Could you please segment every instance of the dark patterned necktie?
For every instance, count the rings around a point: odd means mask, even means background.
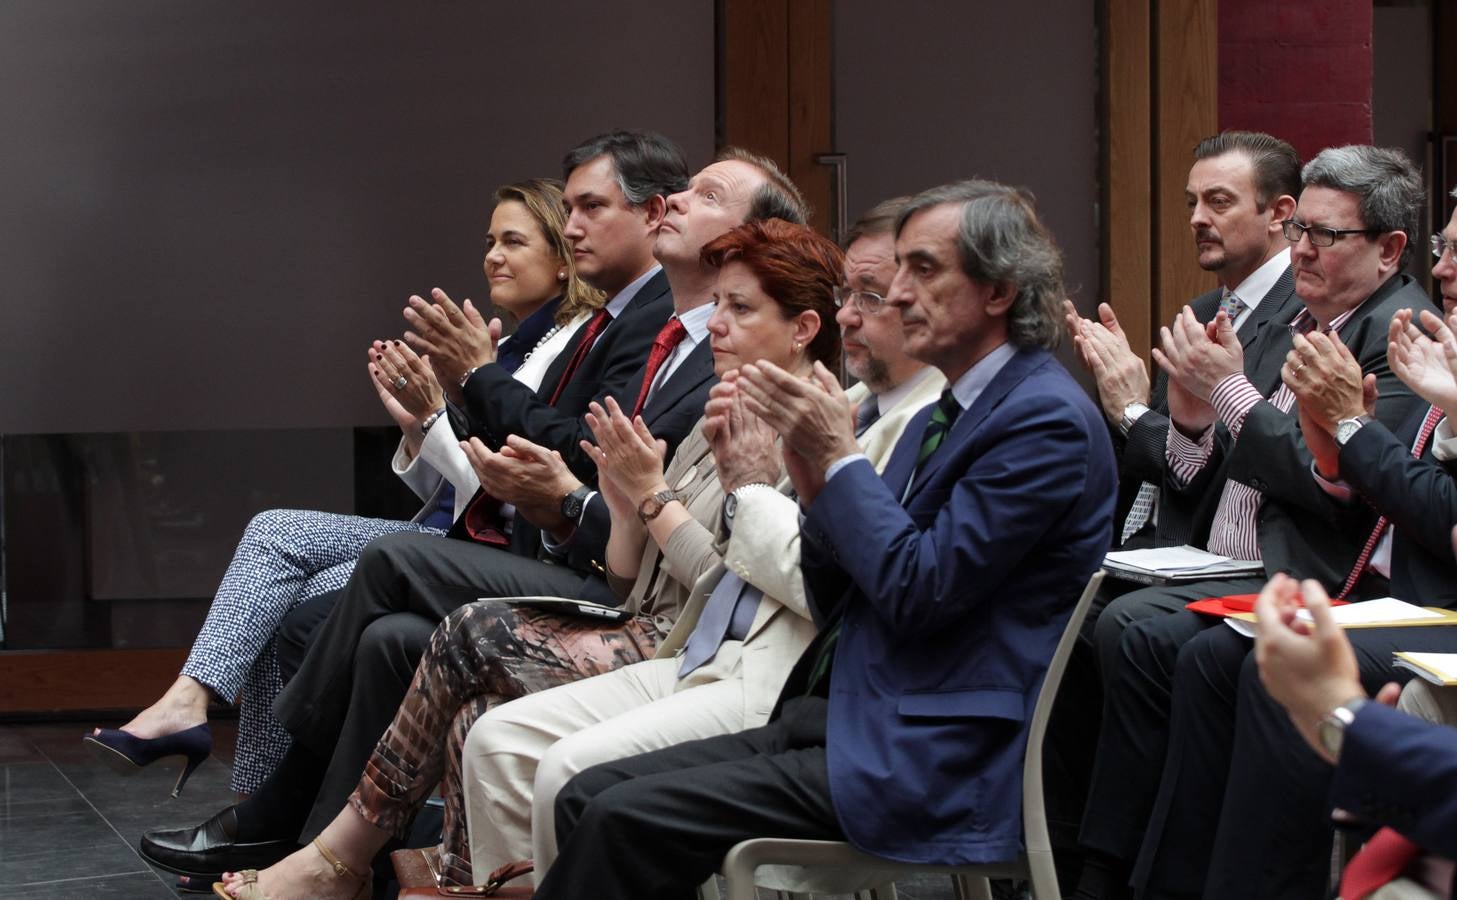
[[[917,470],[942,443],[961,411],[961,407],[949,387],[942,394],[933,411],[924,431],[917,459]]]

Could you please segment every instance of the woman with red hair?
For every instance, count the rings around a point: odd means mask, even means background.
[[[692,739],[754,727],[765,722],[788,672],[814,634],[799,572],[793,500],[784,497],[786,527],[754,529],[753,539],[774,562],[743,579],[724,560],[735,492],[788,490],[774,434],[733,400],[720,400],[680,446],[665,473],[660,449],[640,417],[631,420],[609,399],[606,409],[594,404],[587,418],[598,443],[589,446],[613,521],[607,554],[609,582],[642,626],[661,630],[656,657],[544,690],[539,672],[518,678],[530,665],[529,648],[492,625],[500,600],[479,601],[450,614],[438,627],[397,716],[379,743],[350,802],[314,842],[268,870],[228,875],[215,889],[223,897],[353,897],[372,858],[393,835],[404,836],[418,807],[443,775],[447,813],[443,849],[420,856],[440,885],[491,881],[532,870],[515,862],[531,856],[542,871],[556,852],[551,817],[556,790],[585,766]],[[744,365],[770,365],[830,387],[840,354],[833,293],[842,280],[843,257],[836,245],[805,227],[775,219],[738,226],[703,248],[704,263],[720,271],[709,330],[717,374],[730,381]],[[653,620],[656,603],[676,589],[687,595],[671,628]],[[469,727],[460,767],[446,764],[447,737]],[[715,464],[732,447],[732,466]]]

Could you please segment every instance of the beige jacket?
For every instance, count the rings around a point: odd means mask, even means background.
[[[710,593],[728,568],[765,594],[741,648],[741,669],[744,680],[745,721],[766,721],[792,667],[815,634],[799,565],[799,510],[786,477],[773,490],[762,488],[740,492],[732,534],[724,533],[721,514],[713,517],[716,545],[723,558],[699,577],[672,630],[657,649],[658,658],[679,653],[699,619]],[[938,398],[945,385],[944,377],[933,369],[859,438],[860,445],[878,472],[883,469],[910,416]],[[852,404],[862,402],[870,396],[862,383],[847,391]]]

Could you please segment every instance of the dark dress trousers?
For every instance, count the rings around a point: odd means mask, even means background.
[[[1175,675],[1169,753],[1153,818],[1140,855],[1139,877],[1154,890],[1198,891],[1208,878],[1207,896],[1276,897],[1313,895],[1324,889],[1331,843],[1326,801],[1331,782],[1331,768],[1308,749],[1260,682],[1249,640],[1221,627],[1193,639],[1179,655]],[[1410,451],[1428,407],[1420,404],[1394,432],[1378,422],[1368,423],[1340,449],[1341,475],[1366,502],[1388,517],[1394,527],[1390,582],[1368,572],[1375,589],[1362,594],[1391,595],[1420,605],[1457,608],[1457,563],[1452,556],[1451,529],[1457,522],[1457,467],[1436,463],[1429,445],[1419,460]],[[1348,629],[1365,687],[1372,694],[1388,681],[1405,682],[1412,673],[1390,666],[1395,650],[1457,652],[1457,627]]]
[[[696,742],[585,770],[558,796],[560,855],[536,896],[569,897],[589,882],[601,897],[689,896],[736,841],[751,836],[843,837],[865,850],[902,860],[959,863],[1012,859],[1020,849],[1020,763],[1035,695],[1069,612],[1109,543],[1117,470],[1102,418],[1065,370],[1044,350],[1021,350],[1004,366],[918,470],[915,461],[932,408],[913,417],[880,479],[868,463],[855,461],[837,473],[815,500],[803,523],[802,564],[813,613],[824,629],[791,674],[774,721],[762,729]],[[837,633],[826,700],[807,681],[828,633]]]

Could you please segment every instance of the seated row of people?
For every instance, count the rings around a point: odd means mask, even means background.
[[[295,742],[259,790],[201,827],[144,837],[147,857],[190,875],[274,859],[322,832],[325,839],[260,874],[230,878],[226,893],[280,896],[353,894],[371,856],[404,826],[435,780],[445,777],[448,823],[438,864],[443,883],[486,881],[492,868],[530,854],[543,870],[569,872],[613,829],[584,828],[554,847],[556,808],[600,765],[650,749],[786,728],[797,747],[821,746],[803,786],[820,788],[814,828],[839,834],[833,804],[886,796],[885,765],[931,754],[962,761],[968,743],[980,747],[971,763],[994,814],[974,811],[964,791],[931,773],[888,818],[853,838],[892,853],[991,861],[1016,852],[1015,774],[1022,726],[1063,620],[1108,543],[1113,491],[1112,452],[1091,405],[1048,352],[1060,334],[1061,257],[1024,194],[985,181],[953,185],[877,211],[852,243],[850,261],[807,229],[774,219],[804,218],[797,192],[765,159],[731,155],[697,174],[686,191],[632,203],[618,182],[619,161],[600,146],[569,155],[565,196],[578,271],[632,238],[649,239],[671,286],[676,315],[661,327],[631,389],[596,398],[568,424],[549,401],[534,406],[506,393],[494,360],[462,351],[473,333],[492,334],[470,307],[412,302],[406,341],[425,353],[443,385],[460,376],[458,405],[482,495],[515,509],[504,551],[468,528],[465,542],[401,534],[370,544],[275,707]],[[700,424],[666,447],[653,403],[702,348],[722,375]],[[545,594],[589,600],[595,580],[633,615],[625,624],[595,623],[475,596]],[[765,725],[796,660],[806,667],[788,719]],[[407,701],[351,761],[355,734],[403,695]],[[831,373],[843,339],[850,368],[864,380],[852,402]],[[902,733],[860,726],[865,708],[906,717]],[[704,845],[685,873],[652,875],[696,884],[715,863]],[[581,891],[579,877],[546,875],[542,893]],[[586,492],[568,458],[574,450],[591,463]],[[535,526],[542,539],[525,554],[519,535]],[[564,437],[529,425],[542,422],[580,430]],[[397,664],[429,644],[419,668]],[[380,365],[394,386],[411,375]],[[574,583],[535,577],[539,565]],[[465,736],[462,758],[443,736]],[[802,537],[794,501],[809,515]],[[705,412],[703,394],[681,406]]]
[[[1124,539],[1158,545],[1188,543],[1322,584],[1338,599],[1356,601],[1390,595],[1422,605],[1457,607],[1456,572],[1447,537],[1457,520],[1448,411],[1457,412],[1457,383],[1438,342],[1451,336],[1413,277],[1405,272],[1427,191],[1415,167],[1399,151],[1362,146],[1327,149],[1300,169],[1293,148],[1267,135],[1228,132],[1199,145],[1188,185],[1192,229],[1202,265],[1218,272],[1225,289],[1194,301],[1162,334],[1155,356],[1162,373],[1154,391],[1108,308],[1095,323],[1068,312],[1081,358],[1097,380],[1109,426],[1121,438],[1125,496]],[[1064,756],[1095,746],[1079,834],[1082,868],[1077,897],[1287,897],[1321,895],[1328,879],[1331,831],[1325,806],[1331,771],[1306,749],[1257,677],[1250,642],[1216,618],[1184,609],[1191,600],[1259,592],[1265,576],[1161,586],[1113,594],[1086,635],[1088,658],[1102,679],[1101,717],[1061,711],[1054,726]],[[1427,627],[1358,630],[1350,634],[1368,691],[1393,678],[1393,650],[1457,651],[1457,630]],[[1457,311],[1457,271],[1449,242],[1457,237],[1456,219],[1432,245],[1446,313]]]

